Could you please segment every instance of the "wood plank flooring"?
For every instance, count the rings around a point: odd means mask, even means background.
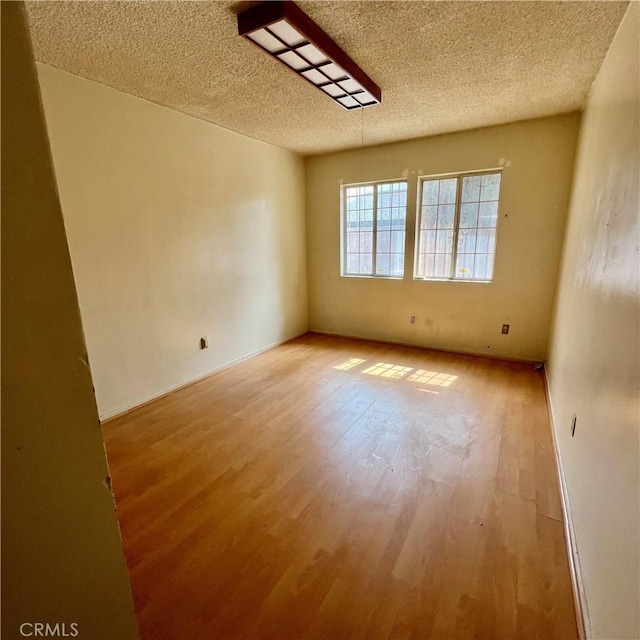
[[[146,640],[288,639],[478,639],[507,638],[574,639],[577,635],[557,480],[541,372],[528,365],[308,334],[103,425],[103,429],[141,635]]]

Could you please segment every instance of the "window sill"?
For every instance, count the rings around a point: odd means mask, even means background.
[[[414,277],[413,280],[416,282],[431,282],[452,283],[491,284],[494,282],[491,280],[463,279],[443,278],[418,278]]]
[[[370,280],[390,280],[401,281],[406,278],[403,276],[383,276],[367,275],[345,274],[341,274],[341,278],[357,279]]]

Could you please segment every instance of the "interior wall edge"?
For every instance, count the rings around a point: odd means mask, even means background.
[[[309,153],[300,155],[305,162],[315,159],[331,156],[349,153],[357,153],[361,151],[377,150],[378,149],[382,150],[386,147],[392,148],[399,144],[428,142],[447,137],[468,134],[472,134],[493,129],[499,129],[505,126],[532,123],[545,120],[570,116],[576,116],[580,118],[584,114],[585,107],[575,108],[532,117],[516,119],[497,123],[463,129],[458,129],[422,136],[415,138],[404,138],[388,142],[367,144],[336,150],[317,153]],[[450,173],[456,173],[455,170]]]
[[[565,472],[561,452],[559,447],[557,429],[554,413],[547,367],[545,363],[544,370],[544,385],[555,460],[561,501],[566,546],[573,592],[577,627],[580,640],[586,640],[591,637],[588,610],[588,606],[582,573],[579,554]]]
[[[173,107],[154,101],[149,98],[136,95],[88,77],[71,72],[63,68],[50,63],[36,60],[36,67],[49,68],[72,77],[118,92],[145,103],[167,110],[198,122],[203,123],[254,142],[282,151],[292,154],[304,160],[304,155],[300,153],[275,144],[232,129],[206,119],[179,110]]]
[[[554,434],[562,469],[563,490],[568,499],[571,523],[579,564],[583,594],[588,595],[588,609],[585,613],[587,638],[640,638],[639,472],[640,352],[638,321],[640,310],[639,262],[640,160],[640,84],[640,3],[631,1],[592,86],[581,125],[571,192],[571,199],[550,334],[549,355],[546,371],[548,395],[554,418]]]
[[[74,636],[103,640],[139,638],[134,604],[105,453],[87,351],[51,147],[24,2],[1,2],[1,141],[2,363],[2,432],[1,461],[2,473],[1,572],[2,638],[8,640],[37,635]]]

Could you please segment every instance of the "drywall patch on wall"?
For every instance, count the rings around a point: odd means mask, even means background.
[[[303,163],[299,156],[43,65],[38,65],[39,74],[82,315],[101,417],[115,414],[265,347],[307,331],[307,308]],[[209,348],[200,350],[200,336],[208,336]]]
[[[589,96],[583,120],[550,350],[549,371],[550,394],[556,421],[558,446],[561,452],[588,610],[591,638],[638,638],[640,634],[640,600],[639,515],[640,487],[639,424],[640,349],[637,320],[640,316],[639,281],[639,177],[640,170],[639,127],[639,4],[635,2],[630,5]],[[574,438],[571,434],[572,415],[578,416]]]
[[[536,361],[546,360],[550,321],[557,281],[580,115],[569,114],[471,131],[307,158],[306,163],[307,239],[310,325],[313,330],[413,344],[456,351]],[[409,234],[416,224],[418,175],[444,175],[458,172],[493,169],[501,158],[504,164],[494,279],[492,283],[413,281],[414,249],[413,237],[408,238],[404,279],[346,278],[340,276],[340,184],[393,179],[408,172],[407,227]],[[502,324],[511,324],[508,336],[501,333]]]

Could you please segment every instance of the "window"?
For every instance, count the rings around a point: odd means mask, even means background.
[[[416,260],[414,277],[420,279],[445,279],[490,281],[493,276],[501,176],[500,171],[481,174],[469,174],[443,178],[426,178],[421,181]]]
[[[344,186],[342,191],[343,247],[342,276],[352,276],[404,277],[404,255],[406,224],[407,181],[391,182]]]

